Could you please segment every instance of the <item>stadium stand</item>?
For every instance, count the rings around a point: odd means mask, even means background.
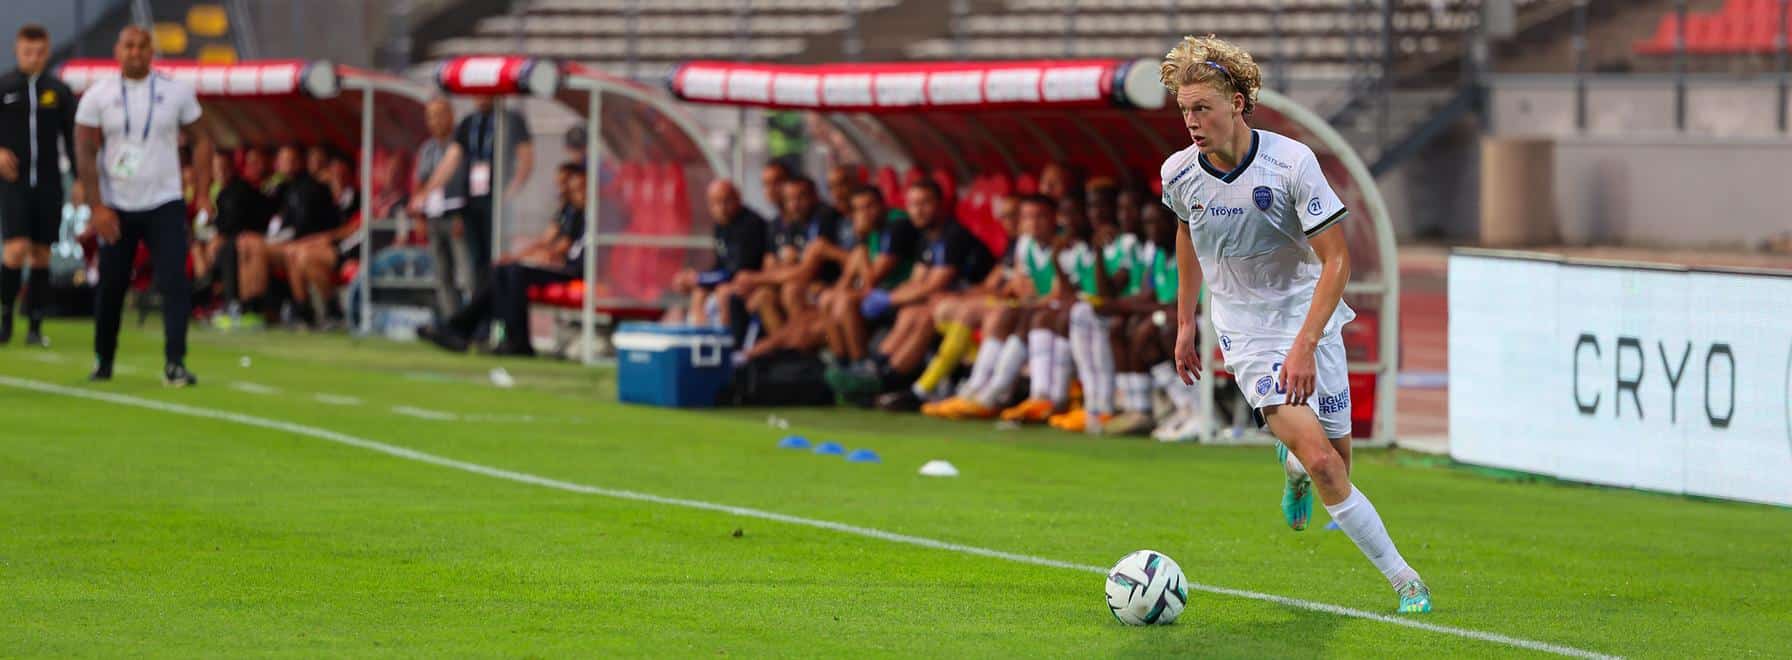
[[[1765,54],[1774,52],[1779,46],[1779,38],[1788,33],[1780,0],[1727,0],[1717,10],[1688,13],[1685,27],[1686,51],[1692,55],[1720,55]],[[1655,33],[1647,39],[1636,42],[1632,48],[1638,55],[1673,55],[1681,23],[1676,13],[1666,13],[1660,17]]]

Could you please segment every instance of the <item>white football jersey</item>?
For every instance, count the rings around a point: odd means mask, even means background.
[[[1251,147],[1232,172],[1217,171],[1193,145],[1167,158],[1162,168],[1164,202],[1187,224],[1211,300],[1211,317],[1220,335],[1221,348],[1229,355],[1248,355],[1265,351],[1286,351],[1307,315],[1322,266],[1307,239],[1329,228],[1347,215],[1347,209],[1326,181],[1314,153],[1302,143],[1272,132],[1254,129]],[[1323,332],[1331,336],[1356,316],[1341,300]]]

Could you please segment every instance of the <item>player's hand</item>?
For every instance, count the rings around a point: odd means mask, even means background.
[[[19,162],[16,155],[9,150],[0,148],[0,179],[10,182],[17,181],[19,173]]]
[[[1192,385],[1199,379],[1202,367],[1199,343],[1196,336],[1197,332],[1196,327],[1189,325],[1182,325],[1178,329],[1174,347],[1174,359],[1176,371],[1186,385]]]
[[[1277,377],[1279,388],[1287,393],[1287,403],[1291,405],[1304,405],[1315,391],[1316,372],[1314,354],[1316,344],[1297,337]]]
[[[92,206],[89,225],[103,243],[110,243],[118,240],[121,235],[118,216],[112,209],[103,205]]]
[[[195,214],[203,214],[211,221],[215,221],[216,211],[214,202],[208,194],[198,194],[195,203]]]

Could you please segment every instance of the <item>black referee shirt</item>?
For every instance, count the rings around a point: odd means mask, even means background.
[[[62,188],[57,145],[60,140],[70,158],[74,157],[74,122],[77,100],[69,87],[47,71],[31,77],[15,69],[0,77],[0,146],[12,152],[20,162],[18,183],[34,186],[53,186],[57,191]]]

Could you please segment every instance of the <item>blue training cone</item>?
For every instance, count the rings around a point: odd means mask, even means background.
[[[785,449],[805,449],[811,446],[810,441],[799,435],[791,435],[785,437],[779,441],[778,447]]]
[[[830,455],[841,455],[845,453],[844,447],[837,442],[827,441],[816,445],[813,450],[815,454]]]
[[[869,449],[858,449],[850,453],[845,459],[849,462],[880,463],[881,461],[878,455],[873,451]]]

